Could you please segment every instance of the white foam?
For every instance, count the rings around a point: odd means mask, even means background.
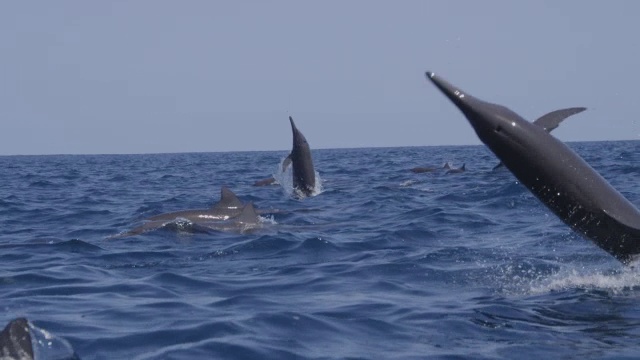
[[[602,290],[614,293],[619,293],[640,287],[640,270],[633,268],[624,268],[615,272],[599,270],[589,270],[583,269],[579,271],[575,269],[560,271],[551,275],[546,278],[540,278],[530,284],[529,293],[538,294],[574,289],[597,290]]]
[[[297,197],[305,197],[303,194],[293,187],[293,183],[292,166],[290,166],[283,172],[283,163],[286,158],[283,158],[279,163],[275,171],[272,175],[281,186],[286,195],[290,197],[294,196]],[[323,180],[318,172],[314,170],[315,174],[315,185],[313,190],[309,196],[316,196],[323,192]]]

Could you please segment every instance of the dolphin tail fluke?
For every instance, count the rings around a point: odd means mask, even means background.
[[[236,195],[230,189],[225,186],[221,187],[221,193],[220,200],[212,208],[240,208],[243,206],[242,203]]]
[[[576,107],[572,108],[569,108],[553,111],[542,116],[533,122],[533,123],[542,127],[548,132],[550,132],[559,126],[560,123],[565,119],[575,114],[585,111],[587,107]]]

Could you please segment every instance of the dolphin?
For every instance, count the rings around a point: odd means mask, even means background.
[[[289,116],[293,134],[293,147],[291,152],[283,162],[283,171],[287,171],[286,170],[290,164],[293,168],[293,187],[303,194],[305,196],[310,196],[314,190],[315,186],[315,172],[308,142],[302,133],[297,128],[291,116]]]
[[[146,220],[153,221],[173,220],[177,218],[181,218],[193,221],[204,219],[225,220],[239,215],[243,206],[242,202],[239,199],[229,188],[222,186],[221,191],[220,200],[209,209],[203,209],[185,210],[161,214],[150,217]]]
[[[110,237],[111,238],[118,238],[137,235],[164,227],[172,227],[180,229],[185,229],[192,232],[205,232],[212,228],[212,224],[221,223],[227,220],[242,217],[246,207],[229,188],[222,186],[220,200],[209,209],[203,209],[185,210],[161,214],[147,218],[145,223],[129,231]],[[276,210],[257,210],[251,205],[250,210],[256,214],[263,214],[280,212]],[[250,215],[246,215],[241,219],[244,224]]]
[[[572,107],[574,108],[569,108],[557,110],[553,111],[542,116],[533,122],[533,123],[542,127],[548,132],[550,132],[559,126],[560,123],[565,119],[575,114],[585,111],[587,107]],[[492,169],[495,170],[503,166],[502,162],[500,162]]]
[[[629,264],[640,252],[640,211],[616,190],[575,152],[540,126],[527,121],[511,110],[503,106],[483,101],[470,95],[431,72],[426,72],[427,78],[452,102],[461,110],[480,139],[504,164],[524,186],[530,190],[533,194],[568,226],[606,251],[624,264]]]
[[[261,222],[257,212],[254,207],[252,202],[249,202],[243,207],[241,212],[238,216],[227,221],[219,221],[217,222],[211,221],[198,224],[201,228],[219,231],[233,231],[243,233],[249,232],[259,227],[260,227]]]
[[[419,173],[432,172],[436,171],[440,169],[446,169],[444,170],[451,169],[451,168],[448,162],[446,162],[441,168],[433,167],[415,167],[409,170],[414,173]]]
[[[278,184],[275,178],[273,177],[268,177],[254,182],[253,186],[265,186]]]
[[[0,359],[17,359],[34,360],[34,353],[32,344],[31,333],[28,321],[26,318],[18,318],[9,322],[0,334]]]

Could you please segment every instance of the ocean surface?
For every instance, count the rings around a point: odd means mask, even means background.
[[[639,358],[640,350],[640,268],[626,267],[589,241],[575,234],[528,192],[506,169],[492,171],[497,159],[483,146],[421,147],[312,150],[321,185],[316,196],[302,199],[291,196],[290,182],[261,188],[251,184],[276,172],[287,151],[132,155],[0,156],[0,328],[14,317],[25,316],[36,326],[67,341],[81,359],[534,359],[546,358],[587,359]],[[145,218],[165,212],[207,207],[217,201],[223,185],[232,189],[243,202],[253,202],[256,208],[279,210],[263,217],[260,227],[249,232],[228,231],[192,232],[169,226],[127,238],[110,238],[140,225]],[[640,207],[640,140],[568,144],[635,205]],[[418,166],[441,166],[447,161],[457,168],[466,162],[466,172],[458,174],[433,173],[413,174],[409,169]]]

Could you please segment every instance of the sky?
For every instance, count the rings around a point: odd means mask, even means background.
[[[548,1],[483,0],[437,1],[416,0],[382,1],[369,0],[281,1],[140,0],[130,1],[1,1],[0,5],[0,155],[31,154],[107,154],[290,150],[292,142],[288,116],[292,116],[313,149],[336,148],[481,144],[462,114],[425,78],[424,71],[432,71],[480,99],[505,105],[531,121],[549,111],[584,105],[588,110],[565,121],[553,134],[563,141],[619,140],[640,139],[640,100],[638,96],[640,53],[640,2],[580,0]]]

